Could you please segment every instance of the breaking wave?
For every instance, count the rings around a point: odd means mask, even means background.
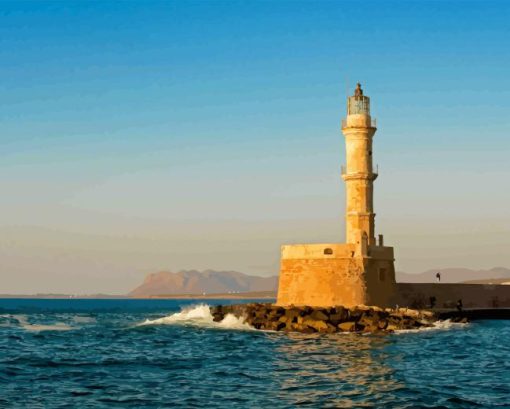
[[[449,319],[445,320],[441,320],[434,322],[432,327],[423,327],[415,329],[410,329],[396,330],[395,332],[396,334],[415,333],[427,331],[449,330],[454,329],[461,329],[466,327],[470,323],[459,323],[453,322]]]
[[[234,329],[241,330],[253,330],[255,329],[245,322],[243,318],[239,318],[231,314],[227,314],[221,322],[215,322],[211,313],[209,305],[201,304],[202,305],[188,307],[179,312],[161,318],[153,319],[147,319],[136,326],[161,325],[185,325],[198,326],[212,328]]]
[[[215,322],[210,311],[210,306],[205,304],[191,306],[183,309],[179,312],[159,318],[153,319],[147,319],[135,326],[172,325],[185,325],[212,328],[232,329],[241,330],[256,330],[251,326],[245,322],[243,318],[239,318],[232,314],[227,314],[221,322]],[[430,331],[436,331],[457,329],[461,329],[466,327],[469,323],[455,323],[448,319],[434,322],[432,327],[423,327],[415,329],[410,329],[396,330],[394,334],[418,333]],[[352,333],[346,332],[339,332],[338,335],[347,335]],[[265,332],[274,332],[270,331],[265,330]]]
[[[38,324],[30,323],[27,316],[22,314],[14,314],[10,315],[2,315],[1,318],[6,318],[10,321],[16,321],[16,325],[22,328],[27,331],[32,331],[36,332],[43,331],[67,331],[75,328],[63,322],[57,322],[53,324]],[[7,322],[2,324],[2,326],[11,326],[13,323]]]

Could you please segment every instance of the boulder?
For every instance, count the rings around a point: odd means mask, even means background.
[[[386,331],[389,332],[393,332],[400,329],[397,325],[393,324],[388,324],[386,328]]]
[[[379,330],[383,330],[387,328],[388,326],[388,320],[384,318],[380,320],[379,321],[377,326]]]
[[[304,319],[301,325],[304,326],[310,327],[314,329],[318,332],[325,332],[328,328],[327,323],[324,321],[320,320],[316,320],[312,318],[308,318]]]
[[[372,312],[364,312],[361,316],[358,321],[359,322],[366,325],[374,323],[378,321],[378,317]]]
[[[347,319],[344,315],[339,313],[334,313],[336,314],[331,314],[329,317],[329,321],[332,325],[336,326]]]
[[[363,328],[363,332],[370,333],[375,333],[379,332],[379,329],[377,324],[375,323],[371,323],[373,324],[364,325]]]
[[[330,333],[334,333],[338,331],[337,327],[336,326],[329,323],[327,323],[327,330],[326,328],[325,332]]]
[[[220,322],[224,319],[224,315],[221,313],[214,313],[213,316],[213,321],[216,322]]]
[[[392,332],[399,329],[410,329],[431,326],[437,315],[429,311],[415,310],[406,308],[394,309],[383,309],[378,307],[358,306],[351,309],[340,306],[326,308],[310,307],[298,307],[294,306],[284,307],[264,303],[255,303],[224,306],[211,306],[211,313],[215,322],[222,321],[227,314],[231,314],[237,317],[243,317],[247,323],[257,329],[279,331],[290,331],[306,333],[319,332],[323,333],[346,332],[368,332],[372,333],[387,332]],[[456,314],[451,321],[458,322],[467,322],[465,318]]]
[[[355,309],[349,310],[349,318],[348,316],[349,321],[359,321],[362,316],[364,312],[364,311],[356,307]]]
[[[313,320],[322,321],[326,321],[330,318],[329,317],[324,311],[325,310],[315,310],[308,316]]]
[[[311,307],[309,306],[305,306],[300,309],[300,315],[303,316],[309,315],[315,310]]]
[[[286,323],[286,322],[290,320],[291,321],[293,320],[285,315],[284,315],[280,317],[279,316],[278,322]]]
[[[329,316],[329,322],[336,327],[339,323],[343,322],[348,320],[348,310],[343,307],[339,306],[341,307],[336,307],[331,309]]]
[[[285,315],[289,321],[290,318],[291,322],[297,322],[297,317],[301,315],[301,311],[300,310],[296,308],[291,308],[293,309],[288,309],[285,311]]]
[[[348,322],[343,322],[339,324],[338,324],[337,328],[342,331],[345,332],[352,332],[356,330],[356,322],[352,321],[346,321]]]

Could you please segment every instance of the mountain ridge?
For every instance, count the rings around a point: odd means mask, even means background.
[[[146,296],[166,295],[189,294],[206,294],[236,292],[276,291],[278,278],[277,276],[264,277],[246,274],[235,271],[217,271],[208,269],[201,272],[196,270],[184,270],[176,273],[167,271],[162,271],[147,275],[142,284],[131,291],[128,295],[133,297]]]
[[[148,274],[142,283],[130,292],[127,296],[136,297],[171,295],[181,295],[185,294],[192,295],[238,293],[272,291],[276,293],[278,284],[278,275],[264,276],[251,275],[235,271],[219,271],[208,269],[203,271],[193,270],[183,270],[178,272],[162,271]],[[477,270],[465,268],[454,268],[432,269],[416,274],[401,272],[396,272],[396,282],[401,283],[424,283],[436,281],[436,273],[441,272],[441,283],[458,283],[474,281],[485,282],[502,280],[510,277],[510,269],[502,267],[495,267],[487,270],[481,269]]]

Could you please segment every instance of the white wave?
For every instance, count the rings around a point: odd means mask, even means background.
[[[470,323],[457,323],[453,322],[449,319],[445,320],[440,320],[433,323],[431,327],[423,327],[415,329],[408,329],[396,330],[395,333],[398,334],[411,333],[415,333],[427,331],[449,330],[452,329],[461,329],[466,327]]]
[[[227,314],[221,322],[215,322],[210,311],[210,307],[205,304],[201,304],[201,305],[189,307],[184,309],[180,312],[176,313],[160,318],[151,320],[147,319],[136,326],[157,325],[177,325],[175,324],[198,326],[212,328],[234,329],[245,330],[255,329],[245,322],[243,318],[239,318],[231,314]]]
[[[218,326],[222,328],[235,329],[253,330],[256,329],[252,327],[242,318],[236,317],[235,315],[231,314],[227,314],[222,321],[218,323]]]
[[[30,324],[22,325],[23,328],[28,331],[66,331],[74,329],[74,328],[64,323],[58,323],[58,322],[54,324],[45,325],[47,324]]]
[[[26,315],[18,314],[12,314],[14,315],[3,316],[17,321],[20,327],[27,331],[39,332],[40,331],[66,331],[74,328],[62,322],[57,322],[53,324],[33,324],[28,321],[28,317]]]
[[[79,315],[77,316],[73,316],[72,318],[73,322],[81,324],[89,323],[93,323],[97,320],[93,317]]]

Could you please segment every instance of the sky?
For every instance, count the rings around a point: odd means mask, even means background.
[[[191,269],[234,270],[263,276],[278,274],[280,244],[344,242],[345,187],[339,173],[346,154],[339,123],[346,113],[346,98],[358,80],[371,98],[372,116],[378,119],[373,154],[380,173],[375,185],[376,233],[384,233],[386,245],[395,246],[396,270],[414,273],[445,267],[489,268],[510,265],[510,45],[510,2],[477,1],[401,2],[379,1],[279,1],[0,2],[0,293],[125,293],[138,285],[149,272]]]

